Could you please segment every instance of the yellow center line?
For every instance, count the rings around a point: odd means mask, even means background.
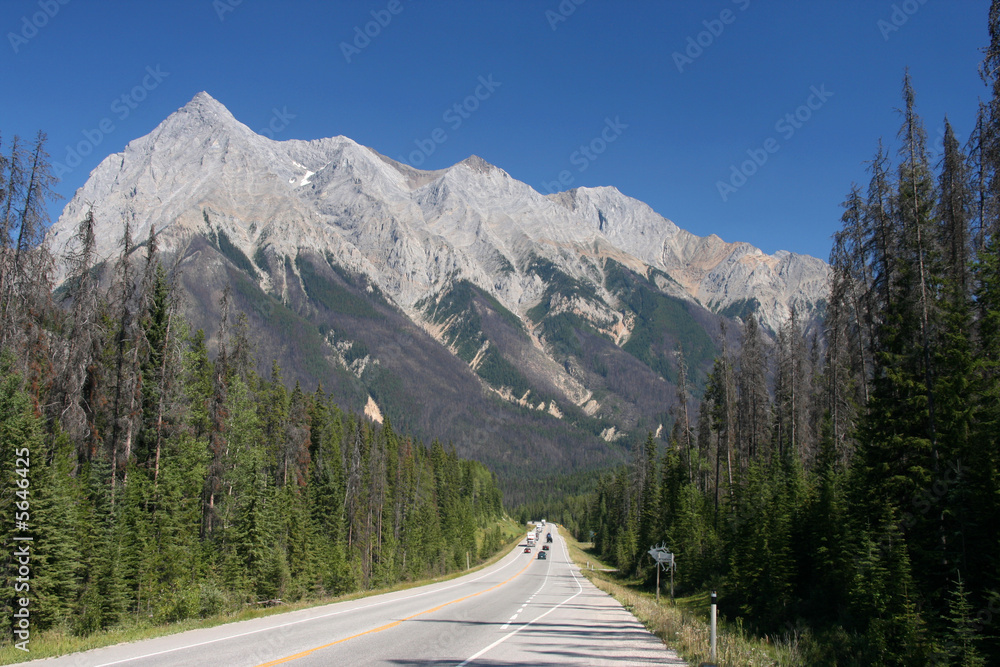
[[[270,667],[292,661],[309,655],[320,650],[334,646],[365,635],[377,633],[397,626],[408,620],[437,611],[445,607],[491,591],[508,583],[523,573],[531,564],[534,559],[529,559],[528,563],[519,571],[506,580],[486,589],[442,604],[432,608],[411,615],[390,623],[371,629],[307,650],[262,664],[256,667]]]

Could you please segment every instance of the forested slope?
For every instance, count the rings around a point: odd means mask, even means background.
[[[596,492],[551,510],[572,517],[580,534],[622,569],[653,577],[646,549],[662,540],[677,554],[680,591],[719,587],[722,611],[765,635],[795,637],[811,665],[986,665],[1000,662],[1000,565],[997,526],[1000,515],[1000,123],[1000,3],[994,2],[989,17],[991,41],[982,70],[993,98],[981,108],[972,137],[963,148],[946,118],[941,159],[933,165],[909,74],[905,74],[895,157],[881,143],[868,165],[869,184],[850,188],[830,259],[835,273],[822,337],[807,334],[793,312],[773,347],[763,340],[752,317],[745,323],[741,345],[718,356],[696,418],[677,412],[670,446],[661,454],[654,439],[633,448],[632,463],[603,479]]]
[[[467,559],[490,555],[501,546],[502,499],[494,475],[480,463],[464,460],[436,440],[429,446],[356,414],[341,412],[320,387],[288,389],[276,362],[269,377],[258,376],[253,341],[245,316],[233,314],[228,289],[222,299],[219,353],[211,359],[201,330],[191,332],[180,314],[174,275],[159,262],[155,236],[135,245],[127,234],[118,263],[93,265],[93,218],[81,222],[75,276],[53,295],[47,278],[51,260],[38,240],[46,185],[42,135],[33,154],[15,146],[3,172],[13,210],[28,213],[6,219],[0,278],[0,523],[3,643],[25,638],[14,633],[22,596],[30,600],[30,633],[52,628],[84,635],[138,618],[166,622],[233,611],[267,600],[295,601],[378,587],[466,567]]]

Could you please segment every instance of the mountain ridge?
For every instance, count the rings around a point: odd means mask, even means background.
[[[256,157],[268,163],[272,176],[296,188],[327,186],[324,173],[337,160],[358,178],[370,179],[397,208],[417,203],[431,231],[442,231],[450,217],[433,209],[456,186],[468,200],[477,179],[462,178],[462,169],[483,176],[493,184],[492,198],[499,189],[517,207],[546,200],[569,212],[572,218],[543,210],[559,224],[548,226],[548,236],[520,228],[526,239],[552,247],[568,246],[600,256],[602,251],[639,269],[637,261],[670,274],[691,298],[716,311],[748,297],[730,284],[741,279],[759,290],[774,291],[772,302],[760,312],[761,323],[773,331],[788,315],[779,309],[787,303],[808,311],[825,289],[789,290],[783,272],[800,272],[803,264],[815,275],[814,285],[829,278],[825,263],[815,258],[782,250],[770,256],[744,242],[726,242],[714,235],[696,237],[641,202],[623,194],[615,186],[583,187],[545,196],[475,154],[445,169],[425,171],[405,165],[342,136],[309,141],[293,140],[278,142],[255,134],[206,92],[201,92],[148,135],[129,143],[123,152],[105,158],[69,204],[50,234],[55,251],[63,249],[71,236],[72,225],[61,222],[64,216],[78,221],[87,202],[101,201],[103,192],[91,184],[118,181],[110,174],[126,170],[125,157],[137,153],[149,156],[151,173],[156,170],[157,142],[164,136],[205,135],[194,130],[209,129],[202,141],[181,143],[181,149],[196,150],[201,163],[222,153],[228,155],[231,141],[240,140],[254,145]],[[171,200],[186,203],[202,194],[196,189],[206,181],[202,178],[184,187],[152,212],[161,232],[182,216],[171,205]],[[168,157],[192,159],[173,142]],[[99,251],[106,256],[112,254],[113,244],[106,239]],[[588,223],[590,234],[573,225],[581,219]],[[509,236],[498,245],[506,246],[523,239]],[[116,218],[129,212],[127,206],[110,212]],[[247,236],[240,249],[250,249],[254,239]],[[499,295],[509,308],[510,295]],[[135,231],[139,236],[148,230],[141,225]],[[338,213],[321,206],[323,213]],[[296,205],[287,213],[298,213]]]
[[[672,417],[678,349],[691,359],[693,385],[703,383],[727,316],[754,317],[774,333],[793,308],[808,319],[821,313],[830,269],[818,259],[782,251],[769,256],[747,243],[726,243],[716,236],[697,237],[615,187],[579,188],[546,196],[475,154],[447,168],[427,172],[402,164],[346,137],[277,141],[256,134],[204,91],[146,135],[100,162],[49,231],[48,242],[57,256],[71,251],[76,225],[92,205],[97,223],[98,256],[112,258],[125,220],[138,240],[156,229],[160,251],[177,259],[189,298],[188,318],[212,333],[214,310],[225,284],[237,285],[239,304],[265,334],[267,352],[297,368],[289,376],[317,381],[333,376],[353,407],[404,417],[398,403],[420,412],[415,430],[430,435],[432,422],[452,413],[444,399],[474,403],[473,413],[494,424],[517,423],[551,433],[541,446],[553,461],[566,457],[554,443],[584,442],[588,461],[615,455],[614,440],[647,430],[660,432]],[[413,391],[432,382],[435,371],[454,379],[461,392],[440,387],[439,395],[414,404]],[[310,368],[280,338],[275,312],[311,351]],[[479,458],[525,456],[530,449],[523,443],[506,454],[479,451]],[[403,351],[425,359],[426,369],[397,356]],[[463,438],[464,454],[477,455],[474,438]],[[477,382],[482,395],[469,398]]]

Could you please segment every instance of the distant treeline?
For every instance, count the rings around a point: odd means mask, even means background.
[[[83,635],[135,618],[165,622],[235,610],[260,601],[318,598],[451,571],[498,550],[504,541],[497,521],[502,515],[501,495],[492,472],[434,441],[430,447],[357,415],[341,413],[320,387],[311,393],[286,387],[276,362],[269,378],[259,376],[246,320],[230,313],[228,290],[222,297],[217,353],[211,357],[202,331],[190,332],[181,316],[172,271],[161,264],[153,231],[142,244],[134,243],[127,223],[118,261],[97,263],[92,214],[81,220],[67,280],[53,293],[53,262],[41,241],[51,182],[42,133],[29,149],[17,137],[0,160],[0,491],[0,585],[1,643],[12,641],[22,598],[29,599],[31,633],[51,627]],[[14,556],[16,547],[29,549],[28,565]]]

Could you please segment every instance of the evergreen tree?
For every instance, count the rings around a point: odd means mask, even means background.
[[[640,560],[645,557],[645,551],[652,546],[660,537],[662,529],[659,523],[661,494],[660,479],[658,472],[658,447],[651,431],[647,437],[642,449],[641,461],[643,472],[641,482],[638,539]],[[676,453],[676,441],[673,446]]]
[[[950,627],[947,636],[943,658],[948,662],[944,663],[957,667],[985,667],[987,663],[977,648],[980,639],[976,632],[973,608],[969,599],[969,593],[965,588],[962,580],[959,576],[955,581],[948,600],[948,610],[947,619]]]

